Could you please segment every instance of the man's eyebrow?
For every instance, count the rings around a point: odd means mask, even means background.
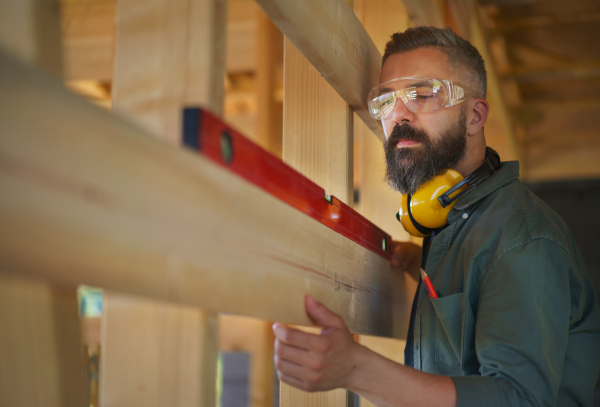
[[[378,92],[378,95],[381,95],[385,93],[393,92],[393,89],[387,87],[385,88],[380,88]]]
[[[432,82],[428,80],[424,80],[424,81],[417,82],[410,85],[410,87],[418,87],[426,85],[428,85]]]

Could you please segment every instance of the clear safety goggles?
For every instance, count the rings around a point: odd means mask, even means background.
[[[371,115],[374,119],[379,120],[389,117],[395,110],[396,101],[400,99],[408,110],[416,114],[430,113],[442,108],[449,108],[477,95],[471,90],[456,84],[451,80],[441,80],[430,78],[422,78],[404,77],[394,79],[381,84],[370,91],[368,95],[368,108]]]

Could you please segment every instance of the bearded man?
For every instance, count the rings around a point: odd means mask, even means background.
[[[424,239],[423,249],[411,243],[396,243],[391,265],[401,267],[418,280],[420,267],[426,269],[439,296],[431,299],[420,281],[412,308],[404,366],[391,361],[354,342],[341,318],[308,296],[305,305],[310,319],[323,328],[320,335],[312,335],[275,323],[275,363],[281,381],[308,391],[321,391],[342,387],[359,394],[378,406],[591,406],[593,389],[600,365],[600,307],[584,263],[564,221],[520,183],[518,161],[499,164],[485,181],[460,198],[449,212],[446,223]],[[483,130],[489,111],[486,95],[486,71],[478,50],[448,29],[420,27],[394,34],[386,46],[379,85],[369,95],[370,113],[382,122],[386,137],[387,181],[403,194],[413,194],[441,173],[453,168],[465,178],[485,164],[487,151]]]

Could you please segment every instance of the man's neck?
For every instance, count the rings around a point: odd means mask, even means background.
[[[456,168],[456,170],[465,178],[472,173],[484,163],[485,159],[486,147],[485,143],[477,143],[479,144],[468,149],[466,156]]]

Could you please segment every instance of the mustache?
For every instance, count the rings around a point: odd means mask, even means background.
[[[394,146],[401,140],[411,140],[427,144],[429,142],[429,138],[423,130],[419,130],[415,129],[409,125],[405,124],[402,125],[396,124],[393,129],[388,141],[388,146]]]

